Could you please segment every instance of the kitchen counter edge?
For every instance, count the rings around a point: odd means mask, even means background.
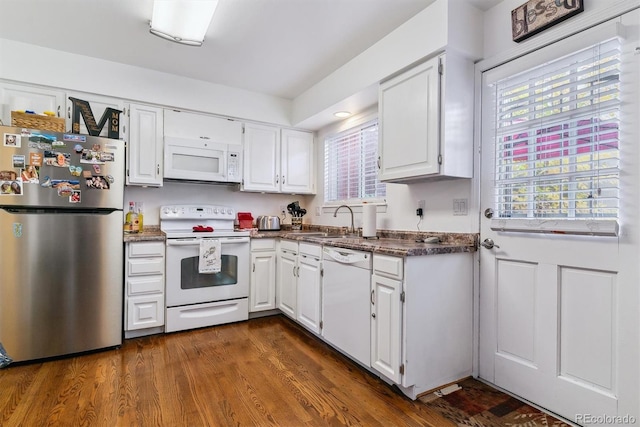
[[[124,243],[136,242],[153,241],[165,241],[166,237],[165,233],[160,230],[159,227],[145,227],[141,233],[124,234],[123,239]]]
[[[264,231],[252,232],[251,237],[256,239],[265,238],[278,238],[318,244],[326,246],[357,250],[395,256],[418,256],[454,253],[474,252],[477,250],[476,235],[471,233],[448,233],[464,236],[461,242],[457,241],[440,243],[423,243],[408,239],[388,238],[371,239],[357,238],[321,238],[302,232],[294,232],[287,230],[279,231]]]

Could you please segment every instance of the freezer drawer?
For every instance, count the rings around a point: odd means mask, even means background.
[[[15,362],[63,355],[120,345],[122,341],[123,303],[123,246],[121,229],[123,221],[122,211],[106,212],[102,214],[76,213],[12,213],[0,208],[0,240],[2,244],[0,294],[0,339],[8,354]]]

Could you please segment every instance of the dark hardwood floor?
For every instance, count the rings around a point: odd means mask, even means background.
[[[0,371],[0,426],[323,426],[451,426],[456,425],[420,401],[414,402],[311,335],[284,316],[273,316],[239,323],[170,334],[126,340],[121,348],[42,362],[12,365]]]

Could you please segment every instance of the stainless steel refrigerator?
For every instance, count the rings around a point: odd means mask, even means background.
[[[5,354],[15,362],[46,358],[117,346],[122,343],[123,293],[123,206],[125,155],[124,141],[91,136],[0,126],[0,255],[0,344],[5,348]]]

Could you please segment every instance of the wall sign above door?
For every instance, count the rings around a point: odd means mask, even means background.
[[[583,11],[584,7],[583,0],[530,0],[511,11],[512,33],[512,39],[516,42],[520,42],[544,30],[569,18]]]

